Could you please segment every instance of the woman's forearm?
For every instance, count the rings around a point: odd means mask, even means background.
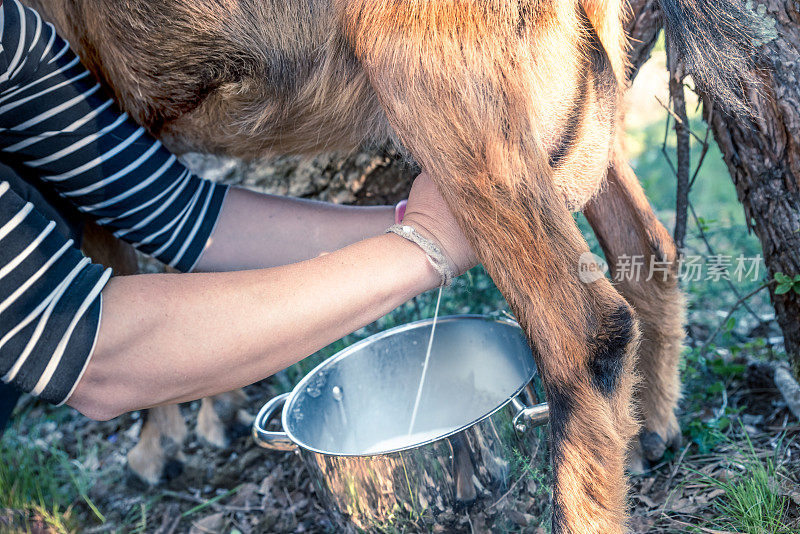
[[[267,195],[239,188],[230,188],[215,229],[195,268],[195,272],[223,271],[264,268],[290,264],[312,258],[327,252],[331,252],[366,238],[378,235],[394,222],[394,208],[386,206],[368,207],[343,206],[309,200]]]
[[[103,312],[97,344],[85,373],[68,403],[93,418],[109,418],[130,410],[208,396],[237,388],[264,378],[296,362],[341,337],[378,318],[415,295],[436,286],[440,280],[419,247],[395,235],[382,235],[307,261],[276,268],[223,273],[140,275],[112,279],[103,292]]]

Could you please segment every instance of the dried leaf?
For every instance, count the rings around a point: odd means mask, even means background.
[[[220,512],[205,517],[196,521],[192,522],[192,526],[190,530],[190,534],[215,534],[220,533],[225,529],[227,521],[226,521],[224,513]]]
[[[244,508],[254,506],[260,501],[258,495],[260,492],[260,487],[253,483],[244,483],[226,505],[233,507],[240,507]]]
[[[652,509],[660,507],[660,505],[647,496],[640,493],[633,496],[649,508]]]

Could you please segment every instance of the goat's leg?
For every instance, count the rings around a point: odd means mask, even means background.
[[[247,402],[247,395],[240,389],[211,397],[203,398],[198,414],[196,431],[201,438],[215,447],[224,448],[228,446],[233,438],[249,434],[250,427],[253,418],[245,409]]]
[[[152,408],[142,412],[144,419],[138,442],[127,454],[127,464],[130,471],[139,479],[151,485],[175,478],[182,472],[185,458],[181,448],[188,433],[186,424],[178,405],[168,405]]]
[[[554,169],[577,173],[575,180],[601,177],[608,163],[610,141],[593,152],[585,122],[602,116],[603,79],[608,80],[598,49],[582,49],[581,19],[577,6],[561,1],[547,6],[560,12],[543,13],[540,3],[425,1],[405,3],[349,0],[342,12],[348,38],[365,69],[398,136],[424,170],[432,176],[487,269],[507,299],[534,346],[550,409],[554,487],[553,532],[616,533],[625,531],[626,487],[624,468],[627,443],[637,430],[630,409],[637,328],[632,309],[605,278],[586,285],[578,277],[578,259],[588,248],[565,205],[564,195],[554,186]],[[565,131],[546,131],[544,118],[536,113],[552,113],[547,104],[560,101],[581,108]],[[580,165],[570,166],[574,154],[586,154]],[[556,140],[548,155],[546,137]]]
[[[634,397],[644,422],[639,444],[632,450],[630,467],[636,471],[646,468],[645,460],[656,461],[661,458],[667,446],[675,445],[681,439],[675,411],[680,395],[679,361],[683,338],[684,300],[678,284],[677,252],[672,238],[655,216],[638,180],[622,155],[622,150],[617,150],[609,170],[606,187],[585,207],[584,212],[595,232],[608,260],[615,286],[634,308],[641,323],[642,335],[637,365],[642,381]],[[624,256],[631,258],[641,257],[643,264],[641,272],[617,272],[618,259]]]

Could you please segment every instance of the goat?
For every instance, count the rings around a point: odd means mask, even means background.
[[[535,350],[550,410],[553,475],[553,532],[622,532],[626,529],[626,455],[633,466],[641,466],[642,457],[656,458],[681,435],[674,411],[680,394],[678,365],[682,336],[683,301],[677,282],[677,250],[666,229],[658,222],[622,152],[620,98],[626,83],[625,3],[621,0],[292,0],[28,0],[67,37],[85,63],[132,116],[176,153],[191,150],[251,158],[271,152],[305,154],[354,148],[366,142],[395,141],[433,178],[492,278],[507,299]],[[742,0],[661,0],[671,40],[680,48],[697,80],[734,107],[742,105],[736,80],[748,70],[752,19]],[[641,255],[668,267],[666,276],[613,284],[604,276],[588,284],[580,280],[577,265],[588,248],[570,212],[584,210],[612,266],[621,255]]]

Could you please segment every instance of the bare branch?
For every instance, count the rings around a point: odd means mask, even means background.
[[[708,252],[712,256],[717,256],[716,252],[709,240],[697,215],[692,203],[689,201],[689,209],[698,230],[699,236],[704,243]],[[746,301],[741,304],[761,326],[766,326],[767,322],[762,319],[749,305]],[[725,281],[737,299],[741,299],[742,295],[732,281],[725,277]]]
[[[673,237],[680,254],[682,255],[685,245],[688,217],[689,178],[691,162],[691,131],[688,119],[683,81],[685,74],[683,63],[678,57],[673,43],[668,39],[667,47],[668,65],[670,73],[669,86],[670,98],[674,112],[675,123],[677,160],[676,169],[676,217]]]
[[[701,143],[701,153],[696,166],[695,171],[689,184],[689,188],[691,189],[696,181],[710,147],[708,140],[710,133],[710,128],[707,124],[704,138]],[[712,103],[708,113],[708,119],[709,123],[713,115],[713,105]],[[698,98],[698,103],[702,102],[702,100]]]
[[[687,122],[683,121],[674,111],[657,96],[654,96],[656,100],[663,109],[675,120],[683,125],[687,125]],[[705,139],[701,138],[696,134],[687,126],[688,133],[693,137],[702,145],[707,144],[707,133]]]
[[[746,301],[773,283],[772,280],[763,283],[758,287],[742,297],[734,304],[725,317],[700,348],[700,353],[705,354],[709,346],[713,341],[736,310]]]

